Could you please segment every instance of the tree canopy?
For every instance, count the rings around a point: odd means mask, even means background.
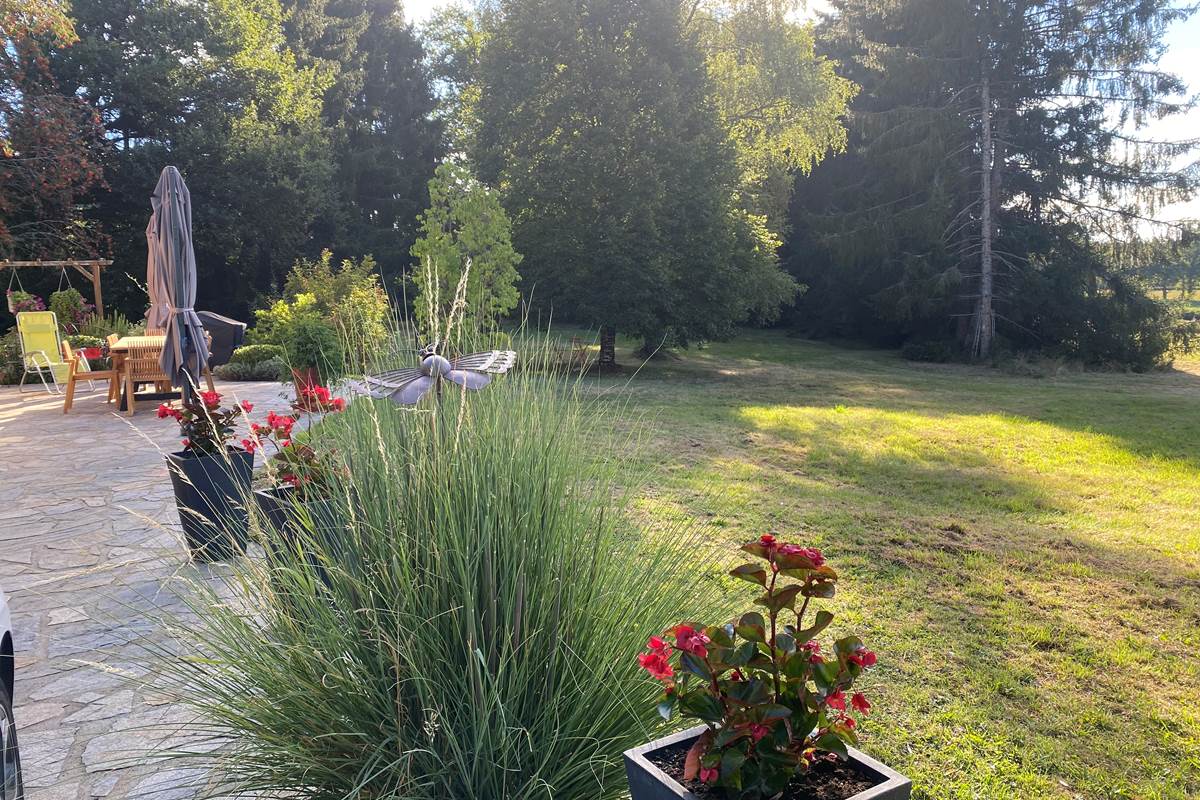
[[[868,332],[881,339],[957,336],[969,354],[990,356],[997,327],[1008,341],[1023,347],[1052,347],[1093,360],[1125,359],[1127,352],[1100,343],[1155,340],[1163,315],[1107,261],[1095,242],[1103,238],[1135,235],[1135,226],[1162,203],[1192,193],[1195,171],[1172,166],[1193,144],[1141,141],[1135,131],[1148,120],[1188,109],[1180,80],[1155,68],[1166,26],[1188,13],[1159,0],[1091,0],[1079,3],[918,0],[838,0],[820,31],[828,51],[863,88],[852,106],[849,152],[820,165],[795,205],[787,259],[794,275],[813,286],[795,316],[813,330]]]

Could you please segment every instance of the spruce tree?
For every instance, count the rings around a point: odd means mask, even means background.
[[[797,235],[789,244],[789,262],[815,289],[804,305],[828,324],[862,329],[877,321],[898,336],[938,329],[940,320],[957,320],[957,332],[971,356],[987,357],[993,349],[997,323],[1017,342],[1052,346],[1082,335],[1108,314],[1137,338],[1139,318],[1153,327],[1159,315],[1114,286],[1120,281],[1089,242],[1097,236],[1125,236],[1161,202],[1185,196],[1196,186],[1194,173],[1169,166],[1192,145],[1142,141],[1130,134],[1149,119],[1186,110],[1181,81],[1156,69],[1166,25],[1187,15],[1162,0],[1089,0],[1077,3],[982,0],[964,4],[930,0],[834,0],[835,11],[822,28],[828,48],[864,88],[853,106],[850,155],[818,168],[819,176],[796,206]],[[1054,303],[1079,306],[1079,328],[1065,333],[1044,317],[1042,291],[1054,291]],[[830,302],[847,284],[855,289]]]

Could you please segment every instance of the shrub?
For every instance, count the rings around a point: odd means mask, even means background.
[[[327,502],[342,522],[332,543],[308,529],[297,547],[267,529],[259,533],[279,554],[275,561],[238,560],[230,564],[226,586],[191,580],[190,612],[172,627],[178,639],[164,648],[153,681],[201,712],[206,721],[196,727],[226,745],[206,755],[204,746],[179,748],[174,757],[210,760],[228,792],[302,797],[510,800],[589,800],[619,796],[625,785],[620,751],[645,741],[656,719],[651,690],[630,657],[662,619],[689,613],[716,615],[717,587],[702,584],[703,570],[681,567],[694,562],[701,542],[682,531],[639,532],[622,513],[630,498],[615,482],[627,452],[611,457],[612,403],[586,408],[568,386],[526,373],[506,376],[479,393],[449,392],[426,413],[416,414],[387,402],[360,399],[308,432],[341,453],[350,472],[331,488]]]
[[[282,360],[285,355],[285,349],[281,345],[269,344],[254,344],[236,348],[232,354],[229,363],[234,363],[252,365],[274,359]]]
[[[19,338],[17,330],[13,328],[0,337],[0,385],[5,385],[19,383],[23,370],[21,362],[21,351]]]
[[[78,327],[78,333],[104,339],[111,334],[116,334],[120,336],[128,336],[145,329],[143,324],[135,325],[120,312],[114,312],[105,316],[90,314]]]
[[[838,577],[818,549],[778,542],[769,534],[740,548],[761,560],[738,566],[729,574],[757,586],[755,603],[765,612],[751,611],[728,623],[704,627],[695,623],[681,623],[659,636],[651,637],[637,662],[663,685],[657,709],[668,720],[675,711],[707,725],[687,754],[683,779],[717,785],[747,800],[771,798],[781,793],[794,775],[806,772],[818,761],[832,757],[847,758],[847,744],[857,744],[856,720],[848,711],[865,714],[871,707],[863,693],[847,694],[864,671],[874,665],[877,657],[855,636],[840,637],[824,655],[816,638],[833,622],[833,614],[811,603],[833,596]],[[670,662],[677,653],[679,672]]]
[[[100,337],[81,334],[74,334],[69,336],[65,337],[71,347],[75,349],[96,348],[103,347],[105,343]]]
[[[231,362],[215,367],[212,372],[219,379],[229,381],[269,381],[273,382],[286,380],[289,374],[288,367],[282,358],[272,358],[255,363]]]
[[[329,323],[313,312],[294,313],[283,329],[285,336],[284,345],[289,366],[295,369],[316,368],[325,382],[341,373],[343,358],[341,339]]]
[[[94,312],[94,307],[85,301],[79,291],[73,288],[69,288],[51,293],[49,300],[50,310],[55,313],[60,328],[67,333],[81,333],[81,327]]]
[[[46,310],[45,304],[41,297],[32,294],[21,290],[13,290],[9,289],[6,293],[9,307],[13,314],[19,313],[25,311],[41,311]]]
[[[952,361],[960,356],[961,351],[954,342],[943,340],[908,340],[902,345],[901,354],[906,360],[919,362],[944,363]]]

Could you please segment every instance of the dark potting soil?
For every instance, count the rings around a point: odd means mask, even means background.
[[[879,776],[859,769],[849,762],[834,759],[818,761],[806,774],[793,777],[782,794],[779,800],[845,800],[882,782]],[[687,751],[692,741],[685,742],[645,754],[645,758],[698,797],[707,800],[725,800],[726,794],[722,788],[709,786],[698,781],[686,781],[682,779]]]

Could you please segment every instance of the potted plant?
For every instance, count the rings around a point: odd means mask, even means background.
[[[94,336],[79,334],[72,334],[66,338],[72,348],[80,352],[89,362],[98,360],[103,357],[104,342],[101,338]]]
[[[205,561],[229,558],[243,551],[247,540],[248,514],[245,503],[250,494],[253,460],[252,452],[231,445],[236,421],[254,407],[248,403],[223,407],[221,395],[214,391],[198,393],[178,409],[163,403],[158,410],[159,418],[172,418],[179,424],[184,449],[166,456],[181,522],[191,555],[197,560]]]
[[[333,327],[316,312],[305,310],[294,314],[285,326],[285,348],[297,390],[321,385],[323,377],[327,379],[332,376],[342,361],[342,350],[339,338]]]
[[[268,486],[254,490],[255,501],[270,525],[289,547],[304,551],[306,539],[315,533],[326,552],[341,553],[344,549],[339,546],[341,523],[338,510],[330,497],[339,481],[346,477],[346,469],[335,451],[321,449],[310,444],[312,434],[297,434],[310,440],[305,442],[293,436],[296,417],[269,412],[265,424],[251,424],[251,436],[241,443],[251,453],[262,447],[270,446],[274,451],[263,467]],[[322,411],[339,412],[345,408],[344,399],[332,397],[327,388],[318,386],[321,392],[310,390],[314,396],[324,398]],[[310,553],[308,559],[324,581],[324,570]],[[269,548],[277,553],[277,545]]]
[[[851,691],[860,677],[876,663],[876,656],[855,636],[844,636],[824,652],[816,637],[832,623],[833,614],[812,604],[833,595],[838,576],[817,549],[779,542],[769,534],[740,548],[761,560],[736,567],[730,575],[757,585],[762,592],[755,602],[764,608],[722,625],[680,624],[649,640],[638,662],[663,687],[657,710],[668,720],[676,713],[703,724],[624,753],[632,800],[694,800],[711,797],[744,800],[817,796],[834,800],[908,800],[912,788],[910,780],[857,750],[856,717],[868,713],[871,705],[863,693]]]

